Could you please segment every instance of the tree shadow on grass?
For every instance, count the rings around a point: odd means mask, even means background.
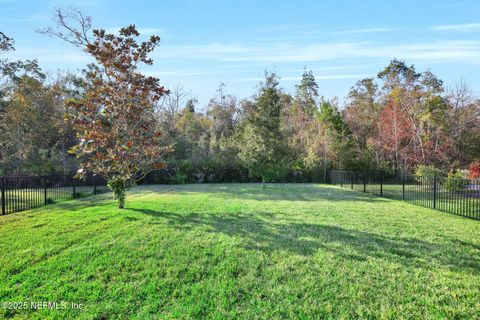
[[[74,211],[87,210],[92,207],[111,207],[114,202],[112,201],[104,201],[107,200],[112,200],[111,194],[105,194],[93,195],[88,197],[76,199],[70,201],[60,202],[47,206],[41,206],[32,210],[37,210],[44,211],[48,209],[57,210]],[[32,211],[31,215],[35,215],[35,212]]]
[[[267,213],[217,215],[205,213],[178,214],[145,209],[129,209],[151,216],[145,223],[169,225],[184,230],[191,230],[196,229],[241,238],[244,247],[249,250],[256,250],[269,253],[273,251],[286,251],[307,257],[312,256],[319,250],[327,251],[350,260],[365,261],[370,258],[381,259],[406,266],[433,269],[439,266],[448,268],[453,271],[469,272],[473,274],[480,274],[480,250],[477,244],[451,239],[444,243],[433,243],[413,238],[382,235],[337,226],[289,221],[284,220],[280,223],[273,223],[275,214]]]
[[[381,202],[390,201],[371,194],[359,192],[352,192],[351,190],[334,187],[326,185],[314,184],[268,184],[267,189],[262,189],[261,184],[243,184],[234,183],[230,184],[201,184],[157,186],[151,185],[141,186],[138,191],[157,194],[168,193],[182,195],[206,193],[213,194],[217,197],[221,198],[264,201],[320,201],[324,200],[335,201],[352,201]]]

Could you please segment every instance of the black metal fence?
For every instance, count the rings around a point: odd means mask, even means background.
[[[427,178],[408,175],[390,175],[378,172],[367,172],[335,171],[323,172],[317,176],[293,174],[286,182],[325,182],[328,175],[331,184],[349,188],[357,191],[366,192],[393,199],[409,201],[414,204],[480,220],[480,179],[455,179],[440,177]],[[97,176],[90,176],[83,180],[74,179],[71,175],[51,175],[49,176],[13,176],[0,177],[0,214],[3,215],[30,209],[50,204],[96,194],[108,191],[105,181]],[[154,181],[145,181],[142,183],[168,183],[168,181],[153,179]]]
[[[171,169],[159,170],[152,171],[144,178],[138,184],[171,184],[194,183],[247,183],[251,182],[256,183],[262,182],[260,178],[253,178],[248,175],[248,171],[240,169],[225,170],[217,172],[209,172],[208,170],[195,172],[191,172],[187,174],[182,174],[173,168]],[[278,178],[275,182],[284,183],[327,183],[328,177],[328,171],[326,168],[308,169],[291,169],[284,173],[282,177]],[[176,175],[182,175],[183,179],[176,178]]]
[[[330,171],[330,178],[331,184],[352,189],[357,191],[366,192],[388,198],[407,201],[414,204],[474,219],[480,220],[480,180],[476,179],[459,179],[440,177],[421,177],[410,175],[389,175],[384,173],[376,172]]]
[[[108,190],[105,181],[97,176],[90,176],[83,180],[74,179],[72,175],[50,175],[48,176],[12,176],[0,177],[0,214],[3,215],[30,209],[50,204],[101,193]]]

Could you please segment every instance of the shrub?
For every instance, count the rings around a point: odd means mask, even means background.
[[[480,161],[475,161],[477,162],[473,162],[469,167],[469,173],[468,177],[471,179],[476,179],[480,178]]]
[[[177,172],[176,174],[170,177],[170,182],[173,184],[186,184],[187,180],[187,175]]]
[[[468,181],[467,179],[466,181],[464,174],[460,172],[450,172],[447,177],[444,181],[444,188],[449,191],[462,191],[465,187]]]
[[[428,181],[434,178],[435,177],[445,177],[445,173],[441,170],[437,168],[432,165],[419,165],[416,167],[415,176],[417,181],[421,183]]]

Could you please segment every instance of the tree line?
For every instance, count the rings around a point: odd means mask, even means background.
[[[451,88],[446,88],[442,80],[429,70],[420,71],[400,60],[394,60],[374,77],[360,80],[352,86],[344,102],[324,97],[312,71],[305,69],[294,93],[290,94],[279,86],[280,78],[274,73],[266,72],[264,80],[259,84],[250,98],[240,99],[228,93],[224,84],[220,84],[215,95],[203,109],[180,85],[164,89],[155,99],[132,100],[131,109],[138,103],[148,102],[152,118],[145,122],[150,129],[144,131],[132,130],[136,133],[122,146],[107,140],[110,128],[105,121],[102,136],[96,133],[90,139],[105,139],[104,148],[133,148],[137,140],[149,138],[150,151],[157,152],[165,166],[159,164],[156,168],[168,171],[168,181],[172,183],[238,181],[279,181],[290,175],[321,177],[325,169],[358,170],[381,170],[389,172],[413,172],[421,165],[431,166],[443,172],[448,172],[466,168],[480,159],[480,102],[474,95],[467,81],[463,80]],[[79,118],[73,119],[70,114],[83,109],[87,104],[105,107],[105,92],[97,92],[92,103],[92,87],[106,84],[105,76],[124,78],[130,73],[106,61],[128,53],[112,50],[108,57],[99,54],[98,48],[90,47],[90,54],[97,55],[97,65],[88,66],[82,73],[46,75],[35,60],[19,61],[0,59],[0,174],[41,174],[69,172],[78,169],[88,156],[85,152],[77,158],[67,152],[75,146],[90,143],[79,139]],[[14,51],[14,40],[0,32],[0,52]],[[130,90],[133,95],[142,95],[146,81],[154,92],[158,80],[138,78],[143,86]],[[123,33],[125,44],[132,45],[128,40],[138,32],[133,29],[125,29]],[[103,34],[95,35],[113,43],[119,39]],[[108,76],[99,67],[106,64],[112,69]],[[150,139],[154,131],[160,139]],[[149,62],[144,49],[144,62]]]
[[[352,87],[342,108],[336,99],[326,99],[321,96],[313,72],[305,70],[294,94],[289,94],[279,87],[279,79],[275,74],[265,73],[265,79],[251,98],[238,101],[236,97],[225,93],[224,85],[220,86],[215,97],[210,100],[205,113],[196,112],[191,100],[185,102],[185,108],[165,108],[160,111],[160,124],[167,133],[174,150],[171,163],[175,163],[179,179],[190,179],[194,176],[203,181],[239,180],[247,173],[262,180],[273,181],[280,179],[289,172],[321,174],[325,168],[345,170],[380,170],[388,172],[413,173],[420,166],[429,166],[446,173],[468,168],[480,158],[480,102],[475,98],[466,80],[459,81],[453,88],[446,89],[442,81],[430,71],[419,72],[401,60],[394,60],[373,78],[362,79]]]

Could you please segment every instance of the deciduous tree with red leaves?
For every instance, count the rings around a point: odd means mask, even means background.
[[[429,71],[418,74],[413,66],[408,66],[402,61],[394,60],[377,76],[383,81],[382,102],[383,106],[378,119],[377,131],[370,141],[374,146],[375,151],[379,153],[378,163],[390,165],[392,170],[410,171],[418,164],[441,165],[448,160],[448,155],[451,148],[451,140],[448,135],[448,102],[441,96],[444,90],[442,81]]]
[[[157,128],[154,113],[154,105],[167,91],[155,77],[148,77],[138,72],[141,65],[150,65],[154,62],[148,56],[160,42],[159,36],[151,36],[149,40],[139,43],[136,39],[141,35],[133,25],[120,29],[118,35],[110,34],[101,29],[93,31],[90,38],[91,21],[89,17],[84,17],[80,12],[76,11],[66,13],[59,10],[56,14],[58,29],[45,29],[45,33],[56,36],[75,45],[82,47],[84,51],[94,58],[96,63],[89,65],[86,74],[86,90],[81,98],[68,100],[67,105],[70,110],[69,116],[80,141],[71,151],[83,160],[76,177],[81,177],[89,172],[97,174],[106,179],[118,202],[119,208],[124,208],[127,191],[152,170],[164,167],[163,157],[170,148],[162,145],[161,135]]]
[[[480,161],[475,161],[477,162],[473,162],[469,167],[469,178],[472,179],[476,179],[480,178]]]
[[[378,126],[379,130],[374,138],[371,142],[382,154],[381,158],[388,161],[394,165],[394,170],[397,170],[411,162],[418,162],[418,159],[411,159],[419,156],[415,154],[412,141],[414,138],[415,133],[410,123],[408,118],[398,105],[392,103],[382,110],[378,122]]]

